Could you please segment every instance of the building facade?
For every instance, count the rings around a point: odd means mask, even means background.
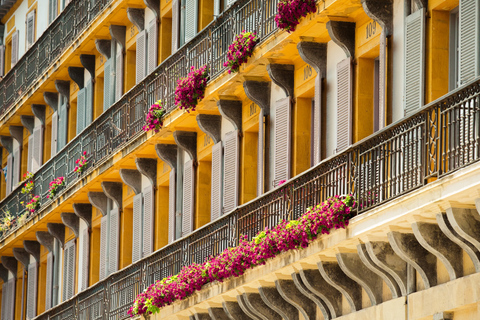
[[[256,233],[285,219],[295,219],[330,196],[353,193],[358,201],[357,214],[347,229],[321,238],[306,249],[282,255],[234,280],[206,286],[201,292],[161,310],[156,319],[480,319],[480,221],[479,208],[480,108],[479,100],[480,52],[480,3],[475,0],[318,0],[316,12],[302,19],[294,32],[279,30],[275,22],[278,0],[13,0],[0,2],[0,133],[2,178],[0,184],[0,245],[1,319],[124,319],[135,298],[147,286],[238,243],[241,234],[251,239]],[[208,66],[210,77],[204,98],[191,113],[177,109],[174,104],[177,81],[193,67]],[[231,75],[224,66],[229,45],[242,30],[255,31],[260,40],[248,62]],[[167,110],[159,133],[142,131],[148,107],[160,98]],[[50,194],[51,181],[62,177],[65,183]]]

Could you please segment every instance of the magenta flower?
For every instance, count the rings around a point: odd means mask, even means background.
[[[198,102],[204,98],[205,91],[209,77],[209,72],[206,65],[196,69],[192,66],[189,73],[188,73],[187,77],[179,79],[175,91],[175,105],[180,109],[188,110],[186,112],[194,111]]]
[[[227,61],[223,65],[228,68],[228,74],[238,72],[241,65],[247,62],[248,58],[250,58],[253,53],[253,50],[259,39],[255,32],[246,32],[244,29],[241,33],[236,36],[232,44],[229,46],[227,54]]]
[[[299,23],[299,21],[302,17],[306,17],[310,13],[316,12],[316,0],[280,0],[277,6],[277,13],[275,17],[275,21],[278,27],[290,33],[295,31],[296,27]]]

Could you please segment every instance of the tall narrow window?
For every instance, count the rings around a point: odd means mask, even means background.
[[[35,18],[36,10],[33,10],[27,14],[26,27],[26,33],[27,49],[31,47],[35,41]]]
[[[58,0],[49,0],[49,16],[48,18],[49,24],[53,22],[57,16],[58,12]]]

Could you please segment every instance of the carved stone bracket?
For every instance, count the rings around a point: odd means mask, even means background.
[[[74,203],[73,206],[74,213],[86,223],[88,228],[91,229],[92,227],[92,205],[88,203]]]
[[[324,319],[330,319],[332,318],[329,312],[327,305],[311,291],[307,288],[302,279],[299,273],[295,272],[291,274],[293,281],[299,292],[300,292],[307,298],[314,302],[315,304],[323,314]]]
[[[248,80],[244,81],[243,85],[246,96],[261,108],[262,108],[265,116],[269,115],[270,107],[271,83],[268,81],[258,81]]]
[[[33,134],[34,126],[34,121],[35,121],[33,116],[21,115],[20,117],[22,125],[28,130],[30,134]]]
[[[18,143],[21,147],[23,144],[23,131],[24,131],[22,126],[9,126],[9,130],[10,134]]]
[[[59,241],[62,248],[64,247],[65,235],[65,227],[63,224],[59,223],[47,223],[47,228],[49,233],[55,238]]]
[[[54,244],[54,238],[49,232],[45,231],[37,231],[36,233],[36,237],[39,243],[45,247],[49,252],[53,252]]]
[[[132,169],[120,169],[119,173],[121,178],[123,182],[133,190],[135,194],[136,195],[142,192],[141,187],[141,174],[138,170]]]
[[[355,47],[355,22],[332,21],[328,21],[326,26],[329,34],[332,40],[343,49],[347,56],[348,57],[354,57]]]
[[[292,315],[299,313],[298,312],[293,305],[284,300],[284,299],[279,293],[275,287],[269,287],[259,286],[258,290],[263,301],[268,307],[275,311],[284,319],[290,319]]]
[[[361,2],[364,10],[367,15],[381,26],[386,36],[392,35],[393,29],[393,0],[362,0]],[[415,0],[418,2],[423,2],[421,1]]]
[[[139,32],[143,31],[145,27],[144,24],[145,13],[145,9],[135,8],[127,8],[127,16],[129,20],[133,23]]]
[[[210,307],[209,306],[208,311],[211,320],[230,320],[223,308],[217,308],[219,307],[214,308]]]
[[[11,154],[13,154],[13,141],[12,137],[8,136],[0,136],[0,142],[3,147]]]
[[[39,119],[43,126],[44,125],[45,127],[45,109],[46,109],[45,105],[37,104],[32,104],[31,109],[35,117]]]
[[[110,25],[109,29],[112,39],[116,40],[117,43],[120,44],[122,51],[125,51],[126,45],[126,26],[116,25]]]
[[[294,92],[294,65],[284,64],[268,64],[267,67],[267,71],[270,77],[274,83],[282,88],[288,97],[293,98]]]
[[[191,159],[195,162],[197,159],[197,136],[196,132],[179,131],[175,131],[173,134],[175,141],[179,148],[188,153]]]
[[[314,68],[317,73],[321,78],[325,78],[326,76],[327,49],[327,43],[323,43],[304,41],[302,41],[297,44],[297,47],[299,54],[304,61]]]
[[[17,278],[17,261],[14,257],[8,256],[1,256],[0,260],[1,260],[2,265],[9,271],[12,273],[15,279]]]
[[[0,277],[3,281],[5,284],[8,280],[8,270],[2,265],[0,265]]]
[[[106,195],[102,192],[88,192],[88,198],[90,203],[101,212],[102,216],[106,216],[107,214],[107,205],[108,199]]]
[[[159,21],[160,17],[160,1],[158,0],[144,0],[145,5],[151,10],[153,11],[156,17],[157,21]]]
[[[40,261],[40,243],[37,241],[28,240],[24,240],[23,243],[25,251],[29,254],[33,256],[37,263],[41,262]]]
[[[83,67],[90,73],[92,81],[94,78],[95,80],[95,55],[81,54],[80,57],[80,61]]]
[[[84,68],[82,67],[68,67],[68,72],[71,79],[76,83],[80,90],[84,88]]]
[[[219,100],[217,103],[218,108],[223,117],[230,121],[233,125],[236,130],[241,131],[242,129],[242,102],[237,100]]]
[[[120,211],[123,207],[123,187],[121,182],[117,182],[103,181],[101,184],[103,191],[104,194],[110,199],[116,203],[117,207],[118,207]]]
[[[106,59],[109,59],[111,56],[111,40],[103,39],[96,39],[95,41],[95,45],[98,52],[103,55]]]
[[[177,149],[178,149],[177,145],[171,144],[157,144],[155,147],[156,152],[158,157],[163,161],[167,163],[171,168],[176,169],[177,163]]]
[[[152,186],[156,186],[157,170],[157,159],[147,158],[136,158],[135,161],[138,171],[142,174],[147,177],[152,185]]]
[[[80,237],[79,236],[79,218],[75,213],[71,213],[63,212],[62,214],[61,212],[61,217],[63,224],[72,230],[76,238]]]
[[[55,80],[55,86],[57,90],[66,100],[67,101],[69,101],[70,97],[70,81],[62,80]],[[71,67],[69,67],[69,71]],[[82,70],[84,69],[82,68],[81,68]]]
[[[207,134],[211,137],[215,144],[221,141],[221,120],[222,122],[221,116],[217,115],[198,114],[196,118],[199,127],[203,132]]]
[[[281,320],[282,318],[279,314],[272,309],[268,307],[261,297],[259,293],[254,293],[248,292],[243,294],[244,300],[244,304],[249,310],[255,314],[260,315],[262,319]]]
[[[28,254],[24,248],[13,248],[12,251],[13,251],[13,255],[17,261],[19,261],[23,266],[24,270],[27,270],[30,260],[30,255]]]
[[[229,319],[242,320],[250,320],[250,318],[246,315],[237,302],[229,301],[223,301],[222,304],[223,309],[229,318]]]
[[[48,106],[54,110],[55,111],[57,111],[58,107],[58,93],[54,92],[44,92],[43,97],[44,95],[44,99]]]
[[[295,307],[302,314],[305,319],[316,319],[316,307],[312,300],[302,294],[297,288],[292,280],[279,279],[275,281],[276,287],[280,295],[286,301]]]

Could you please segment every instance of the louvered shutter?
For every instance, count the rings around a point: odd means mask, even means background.
[[[225,142],[224,151],[224,175],[223,185],[224,189],[223,196],[223,212],[228,213],[236,208],[238,204],[238,193],[239,171],[239,161],[240,157],[239,148],[239,142],[238,131],[236,130],[226,134],[224,144]]]
[[[88,228],[87,228],[83,230],[83,235],[82,244],[83,248],[82,255],[82,264],[81,268],[82,272],[82,277],[81,290],[86,290],[89,286],[89,273],[90,251],[90,242]]]
[[[51,157],[53,157],[56,155],[58,147],[58,113],[56,112],[54,112],[52,116],[52,120],[51,139]]]
[[[290,163],[291,153],[291,115],[290,98],[286,96],[286,98],[276,101],[274,132],[275,141],[274,150],[274,185],[277,186],[280,181],[290,179],[290,169],[291,167]]]
[[[2,286],[2,293],[1,318],[2,320],[6,319],[6,314],[8,299],[9,294],[8,291],[8,282],[4,282]]]
[[[85,95],[85,128],[88,126],[92,123],[93,115],[93,96],[94,98],[93,89],[93,84],[91,80],[90,79],[87,83],[85,90],[86,90]]]
[[[19,31],[15,31],[12,36],[12,45],[11,50],[12,48],[11,55],[11,67],[13,68],[14,65],[18,62],[19,52]]]
[[[176,238],[175,233],[175,227],[176,205],[176,201],[175,203],[176,195],[176,177],[175,170],[173,167],[170,172],[169,181],[169,209],[168,228],[169,236],[168,234],[169,243],[173,242]]]
[[[221,11],[221,1],[223,0],[214,0],[214,16],[216,16],[220,15]]]
[[[222,199],[222,188],[223,156],[223,152],[222,143],[221,141],[212,146],[212,162],[211,195],[211,221],[213,221],[221,216],[223,204]]]
[[[478,1],[466,0],[460,0],[459,3],[459,75],[460,85],[465,84],[474,79],[479,73],[478,49],[479,43],[479,10],[480,4]]]
[[[189,42],[189,41],[195,37],[197,33],[197,29],[198,7],[198,0],[186,0],[185,15],[185,43]]]
[[[100,244],[100,248],[99,275],[99,279],[102,280],[106,277],[107,273],[107,266],[108,258],[107,254],[108,236],[108,216],[105,216],[101,218],[101,229],[100,231],[101,235]]]
[[[69,243],[65,244],[64,250],[63,263],[63,290],[62,301],[66,301],[70,298],[69,291],[69,287],[70,279],[69,281],[70,271],[70,253],[71,243],[73,242],[67,242]]]
[[[34,136],[32,133],[28,138],[28,146],[27,165],[27,171],[29,172],[33,172],[32,167],[32,165],[34,157],[33,151],[34,147]]]
[[[19,147],[14,150],[14,161],[13,159],[14,166],[13,171],[12,186],[12,190],[16,188],[18,185],[20,181],[21,167],[21,151],[20,147]]]
[[[8,294],[9,292],[8,300],[7,313],[8,315],[6,319],[11,320],[15,319],[15,305],[16,287],[16,283],[15,278],[12,278],[8,280]]]
[[[110,90],[111,72],[111,60],[107,59],[104,64],[104,99],[103,109],[104,111],[108,109],[111,105],[110,98]]]
[[[122,97],[123,93],[123,55],[122,50],[117,50],[115,68],[115,101],[112,102],[112,104],[117,101]]]
[[[68,299],[72,297],[75,293],[75,267],[77,263],[76,262],[76,245],[75,240],[71,240],[70,248],[68,254],[68,278],[67,295]]]
[[[59,108],[58,129],[58,142],[57,140],[58,151],[60,150],[66,145],[67,141],[68,118],[68,116],[67,104],[65,101]]]
[[[314,164],[318,164],[321,160],[321,109],[322,99],[321,101],[322,93],[322,80],[320,75],[317,75],[315,81],[314,109],[313,130],[313,144],[314,160]]]
[[[149,74],[153,72],[156,68],[157,67],[158,47],[158,26],[157,21],[158,20],[154,19],[149,23],[148,36],[148,58],[147,73]]]
[[[138,193],[140,194],[135,195],[133,199],[133,225],[132,262],[133,263],[141,259],[142,257],[142,233],[143,225],[142,227],[143,219],[143,212],[142,214],[143,206],[143,197],[142,193]]]
[[[259,117],[259,124],[258,139],[257,162],[257,196],[261,196],[264,191],[264,138],[265,134],[264,119],[264,112],[262,108],[260,108]]]
[[[44,145],[43,136],[43,126],[41,125],[34,128],[33,136],[33,140],[32,151],[33,152],[32,159],[31,172],[35,173],[41,166],[43,163],[43,143]]]
[[[13,169],[13,155],[11,154],[10,153],[7,157],[7,169],[6,188],[6,195],[10,194],[12,190],[12,181],[13,173],[12,175]]]
[[[351,145],[352,137],[352,67],[350,57],[338,63],[337,68],[337,137],[336,152],[338,153],[349,147]]]
[[[119,264],[119,242],[120,224],[119,209],[115,208],[110,211],[110,231],[109,254],[109,259],[108,270],[109,274],[117,271]]]
[[[180,35],[179,28],[179,0],[173,0],[172,3],[172,46],[171,53],[173,54],[178,50],[179,46],[179,33]]]
[[[424,102],[424,80],[425,58],[425,14],[424,8],[409,15],[405,20],[405,83],[404,87],[405,103],[405,115],[408,115],[422,107]]]
[[[136,82],[137,84],[146,77],[146,67],[145,63],[146,53],[146,30],[143,30],[137,34],[136,43]]]
[[[28,319],[32,319],[36,316],[37,300],[37,290],[38,276],[37,271],[38,271],[36,262],[34,262],[29,264],[28,269],[28,273],[27,296],[27,310],[26,314]]]
[[[5,73],[5,45],[0,45],[0,76],[2,76],[3,77]]]
[[[85,127],[85,122],[86,102],[86,88],[82,88],[84,89],[79,90],[77,96],[77,124],[76,128],[77,132],[77,136]]]
[[[26,34],[27,42],[27,50],[35,41],[35,16],[36,10],[33,10],[27,14],[27,23],[26,21],[27,27],[27,36]]]
[[[45,310],[49,310],[52,306],[52,297],[53,291],[52,293],[53,281],[53,269],[54,257],[52,252],[49,252],[47,255],[46,277],[46,281],[45,302]]]
[[[54,22],[52,21],[56,18],[58,11],[58,0],[49,0],[49,23]]]
[[[194,200],[195,192],[194,193],[195,185],[195,174],[194,170],[193,161],[191,160],[184,164],[183,199],[182,225],[182,236],[189,234],[193,231],[194,208],[195,198]]]
[[[150,254],[154,251],[154,231],[155,209],[154,210],[155,203],[154,194],[154,190],[152,185],[151,185],[143,189],[143,225],[143,257],[144,257]]]

